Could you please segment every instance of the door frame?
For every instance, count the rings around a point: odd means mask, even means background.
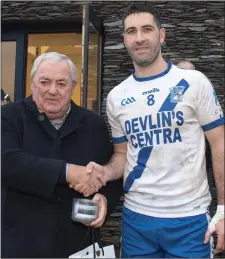
[[[98,17],[96,13],[92,10],[91,5],[88,1],[84,6],[83,23],[84,21],[84,47],[83,68],[83,84],[82,105],[83,107],[87,108],[88,86],[88,68],[89,62],[88,64],[89,56],[89,21],[94,26],[95,30],[99,33],[98,46],[98,52],[97,56],[98,60],[97,65],[97,92],[98,108],[98,112],[99,116],[101,113],[102,97],[101,99],[102,89],[102,75],[103,69],[102,64],[103,46],[104,28],[102,20]]]
[[[24,97],[25,93],[25,80],[26,70],[24,69],[26,66],[26,55],[25,46],[27,46],[27,38],[23,32],[23,30],[12,28],[8,30],[5,31],[5,29],[3,26],[2,31],[1,40],[2,42],[9,41],[16,41],[16,48],[15,67],[15,71],[14,92],[14,101],[18,100]]]

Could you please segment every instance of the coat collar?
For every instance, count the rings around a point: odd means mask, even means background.
[[[41,113],[39,112],[36,104],[33,100],[31,96],[29,96],[29,97],[25,99],[25,104],[27,107],[30,113],[34,116],[37,123],[42,126],[47,133],[54,138],[60,137],[63,138],[70,134],[74,132],[79,128],[81,127],[85,120],[86,116],[85,113],[86,115],[85,109],[77,105],[71,100],[71,108],[69,113],[67,116],[65,121],[58,131],[55,128],[47,117],[45,113]]]

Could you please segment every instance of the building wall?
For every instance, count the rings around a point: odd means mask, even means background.
[[[46,20],[50,21],[51,20],[57,21],[64,20],[71,20],[75,18],[75,17],[80,18],[82,17],[82,4],[81,6],[82,1],[76,2],[78,1],[20,1],[1,1],[1,17],[3,23],[15,21],[16,22],[29,21]]]
[[[225,3],[217,1],[206,2],[202,1],[184,1],[180,2],[176,1],[158,1],[154,4],[160,11],[163,25],[166,29],[166,41],[162,49],[163,56],[167,59],[174,60],[188,59],[194,63],[197,69],[201,71],[207,75],[214,85],[219,99],[224,110],[224,15]],[[105,109],[105,103],[108,92],[128,76],[132,69],[132,63],[123,44],[122,35],[122,27],[121,18],[125,8],[129,5],[130,2],[112,1],[98,2],[90,1],[94,10],[102,19],[105,27],[105,37],[103,59],[102,105],[101,110],[102,115],[106,118]],[[69,1],[44,2],[32,1],[23,2],[5,1],[2,4],[2,22],[10,21],[35,20],[68,20],[82,15],[81,2]],[[104,240],[108,243],[114,243],[118,249],[120,241],[121,208],[123,197],[121,197],[121,201],[116,210],[103,228],[102,235]],[[215,185],[212,177],[210,185],[213,196],[213,203],[212,208],[215,209],[216,199]]]

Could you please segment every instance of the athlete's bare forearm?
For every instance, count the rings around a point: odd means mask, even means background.
[[[123,143],[114,145],[114,153],[110,161],[107,165],[104,166],[104,170],[106,173],[106,181],[110,181],[119,179],[123,177],[125,165],[127,160],[127,142]]]
[[[205,132],[205,134],[209,142],[211,150],[212,156],[213,169],[216,186],[218,203],[220,205],[224,205],[224,124],[220,126],[215,128],[211,130]]]
[[[218,204],[223,205],[224,205],[224,142],[221,142],[214,146],[213,144],[211,148],[212,155],[213,169],[215,181],[216,185],[217,193]]]
[[[107,175],[107,181],[111,181],[119,179],[123,177],[125,165],[126,163],[126,154],[124,153],[120,153],[116,152],[118,153],[114,153],[110,161],[107,165],[103,166],[105,167],[105,171]]]

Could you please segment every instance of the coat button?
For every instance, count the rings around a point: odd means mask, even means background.
[[[62,235],[62,231],[59,229],[57,229],[57,233],[60,235]]]
[[[39,115],[38,118],[39,121],[44,121],[45,119],[44,115]]]
[[[58,202],[59,203],[63,203],[63,199],[60,197],[57,198]]]

